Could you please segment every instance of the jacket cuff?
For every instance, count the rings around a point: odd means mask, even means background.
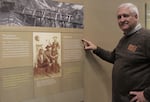
[[[100,47],[97,46],[97,49],[93,50],[93,54],[94,52],[95,54],[99,51]]]

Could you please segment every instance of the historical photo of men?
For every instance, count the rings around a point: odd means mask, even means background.
[[[39,78],[52,77],[57,77],[61,76],[61,38],[60,33],[44,33],[34,32],[33,35],[33,58],[34,74],[35,78]]]

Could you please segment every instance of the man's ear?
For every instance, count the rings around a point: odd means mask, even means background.
[[[139,19],[138,15],[136,13],[135,18],[138,19]]]

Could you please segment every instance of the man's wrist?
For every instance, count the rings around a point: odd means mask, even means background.
[[[96,51],[98,48],[98,46],[95,46],[95,48],[93,48],[93,51]]]

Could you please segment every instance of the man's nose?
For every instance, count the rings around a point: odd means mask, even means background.
[[[120,23],[121,22],[125,21],[126,18],[123,16],[122,15],[119,19]]]

